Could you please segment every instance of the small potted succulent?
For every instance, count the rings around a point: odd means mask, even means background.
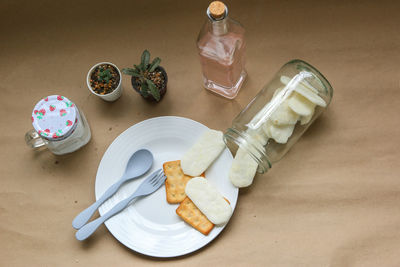
[[[114,101],[120,97],[122,93],[121,77],[121,73],[117,66],[111,63],[107,62],[102,62],[93,66],[89,71],[87,75],[87,85],[90,91],[104,100],[109,101]]]
[[[132,86],[136,91],[140,93],[142,97],[149,101],[155,101],[159,102],[165,94],[167,89],[167,83],[168,79],[167,74],[164,68],[160,66],[161,59],[157,57],[150,63],[150,54],[148,50],[145,50],[142,54],[141,59],[141,63],[138,65],[134,65],[134,68],[126,68],[122,69],[122,73],[132,76],[131,80]]]

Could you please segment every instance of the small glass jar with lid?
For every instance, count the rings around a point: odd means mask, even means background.
[[[35,149],[46,146],[53,154],[60,155],[66,154],[77,150],[89,142],[91,137],[91,133],[89,125],[82,111],[80,111],[76,105],[66,97],[59,95],[52,95],[42,99],[38,102],[33,110],[31,120],[34,128],[25,134],[25,140],[28,146]]]
[[[264,87],[238,116],[233,120],[232,125],[224,134],[224,140],[231,151],[236,154],[235,158],[245,155],[254,163],[248,162],[247,166],[236,165],[237,171],[246,167],[248,172],[252,167],[254,172],[264,173],[283,157],[321,113],[326,109],[331,101],[333,90],[329,82],[316,68],[301,60],[292,60],[283,66],[268,84]]]

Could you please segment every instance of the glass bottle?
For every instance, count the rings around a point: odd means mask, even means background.
[[[79,110],[77,106],[66,97],[58,95],[51,95],[39,101],[33,110],[31,120],[34,128],[26,133],[25,140],[28,146],[35,149],[46,146],[53,154],[60,155],[66,154],[77,150],[89,142],[91,138],[91,133],[89,125],[82,111]]]
[[[207,10],[208,19],[202,28],[198,36],[197,44],[203,75],[204,88],[230,99],[235,98],[239,91],[247,75],[245,68],[245,55],[246,45],[244,37],[245,31],[242,25],[228,17],[228,9],[221,1],[215,1],[210,4]]]
[[[275,163],[280,160],[297,141],[318,116],[326,109],[331,101],[333,90],[327,79],[315,68],[306,62],[299,60],[292,60],[282,67],[268,84],[264,87],[238,116],[233,121],[231,126],[224,134],[224,140],[231,151],[235,154],[240,150],[240,155],[247,153],[257,164],[254,165],[258,172],[263,173],[267,171]]]

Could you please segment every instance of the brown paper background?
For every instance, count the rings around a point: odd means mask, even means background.
[[[247,67],[249,78],[236,99],[231,101],[214,95],[202,89],[200,68],[195,43],[198,32],[205,19],[206,1],[4,1],[0,1],[0,79],[1,100],[0,209],[0,266],[143,266],[160,264],[180,266],[400,266],[400,145],[400,73],[399,69],[400,51],[400,4],[396,1],[227,1],[230,16],[245,25],[247,32]],[[314,65],[328,78],[335,90],[332,104],[285,157],[266,174],[257,176],[252,187],[240,191],[237,208],[229,224],[219,237],[203,249],[187,256],[168,260],[161,260],[140,255],[126,248],[113,238],[103,225],[88,242],[81,243],[75,240],[71,222],[75,215],[94,201],[94,183],[98,165],[106,149],[116,137],[131,125],[154,116],[171,115],[188,117],[216,129],[225,130],[234,118],[283,64],[293,58],[300,58]],[[86,114],[93,133],[91,142],[81,150],[66,156],[55,156],[47,151],[33,152],[24,143],[23,134],[31,128],[30,117],[33,106],[40,98],[52,94],[62,94],[73,100]],[[86,87],[85,78],[90,66],[101,61],[110,61],[122,68],[138,62],[141,52],[146,48],[160,58],[169,75],[168,91],[164,99],[157,105],[147,103],[129,86],[129,77],[123,76],[124,93],[117,102],[107,103],[92,95]]]

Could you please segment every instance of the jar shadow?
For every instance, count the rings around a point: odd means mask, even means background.
[[[321,115],[321,116],[316,119],[304,133],[301,139],[317,138],[318,136],[322,136],[326,134],[326,132],[330,132],[333,128],[333,124],[331,119],[329,118],[333,116],[330,114],[329,109],[327,111],[322,114]]]

